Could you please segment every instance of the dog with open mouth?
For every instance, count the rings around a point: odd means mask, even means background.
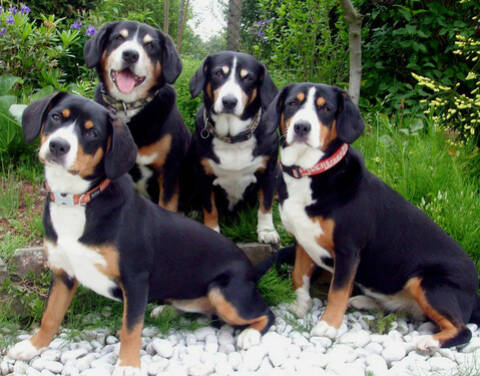
[[[105,297],[124,302],[118,362],[113,375],[141,375],[140,363],[141,335],[147,301],[167,302],[180,310],[216,316],[227,323],[243,328],[237,338],[237,347],[246,348],[258,344],[261,336],[272,324],[275,317],[259,293],[256,284],[259,276],[246,256],[234,243],[203,225],[180,214],[165,210],[137,193],[127,173],[136,161],[136,147],[127,127],[100,105],[83,97],[60,92],[30,104],[23,113],[22,126],[26,142],[31,142],[40,134],[39,158],[44,165],[47,194],[43,217],[45,231],[44,248],[53,279],[39,331],[30,338],[14,345],[8,352],[8,357],[29,361],[47,347],[55,335],[80,283]]]
[[[191,136],[177,108],[175,101],[175,90],[171,85],[181,73],[182,65],[171,38],[159,30],[142,23],[131,21],[108,22],[85,44],[84,55],[87,66],[96,68],[100,81],[95,96],[95,100],[105,106],[113,113],[127,123],[138,149],[137,162],[130,172],[137,190],[164,208],[174,211],[178,210],[181,187],[181,173],[190,142]]]
[[[278,172],[277,160],[278,138],[275,125],[270,127],[264,122],[264,113],[277,91],[264,65],[248,54],[229,51],[225,51],[207,57],[190,81],[190,92],[194,98],[202,92],[204,101],[197,114],[195,131],[192,138],[191,153],[196,172],[197,188],[204,216],[204,224],[219,232],[219,211],[225,214],[238,211],[241,205],[258,201],[259,205],[258,211],[257,234],[260,242],[271,243],[278,243],[279,236],[274,227],[272,217],[272,206]]]
[[[284,87],[269,107],[265,121],[278,126],[281,132],[280,153],[282,172],[278,190],[280,215],[286,230],[296,238],[296,248],[287,248],[286,252],[296,253],[292,277],[297,300],[290,309],[302,318],[313,304],[309,292],[310,278],[317,265],[333,273],[326,308],[311,335],[335,337],[342,322],[348,304],[358,309],[383,308],[390,311],[406,311],[419,319],[426,317],[438,326],[438,333],[420,338],[415,346],[423,351],[466,344],[472,335],[466,324],[470,322],[480,323],[480,298],[478,294],[478,273],[473,262],[457,243],[426,215],[366,169],[361,154],[350,145],[363,133],[364,123],[359,110],[343,90],[329,85],[309,83],[298,83]],[[365,293],[349,300],[354,283]],[[288,254],[277,256],[285,259]]]

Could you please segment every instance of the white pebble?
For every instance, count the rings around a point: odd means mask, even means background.
[[[432,371],[437,371],[452,370],[457,368],[457,364],[453,361],[447,358],[439,357],[433,357],[428,360],[428,364],[430,365]]]
[[[80,348],[75,350],[66,351],[62,353],[60,358],[62,363],[67,363],[68,361],[76,359],[82,356],[87,354],[89,352],[84,348]]]
[[[216,332],[214,328],[210,327],[206,326],[208,327],[203,327],[196,330],[193,333],[198,341],[203,341],[209,335],[211,335],[216,336]]]
[[[386,362],[389,363],[400,360],[404,358],[406,354],[406,351],[404,345],[400,343],[395,343],[395,342],[387,345],[385,349],[382,351],[382,355]]]
[[[369,333],[363,330],[360,330],[356,331],[350,331],[341,336],[337,341],[338,342],[343,344],[347,344],[351,345],[355,347],[362,347],[369,343],[370,342]]]
[[[170,342],[167,340],[156,338],[152,340],[152,346],[155,351],[160,355],[165,358],[171,358],[174,352],[174,349]]]

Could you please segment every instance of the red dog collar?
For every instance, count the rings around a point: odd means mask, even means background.
[[[317,164],[310,168],[305,169],[297,166],[285,166],[280,163],[282,170],[291,176],[298,179],[304,176],[310,176],[319,174],[324,172],[330,169],[340,162],[344,158],[347,153],[349,148],[348,144],[344,143],[333,155],[326,159],[321,160],[317,162]]]
[[[105,179],[97,186],[85,193],[72,195],[73,194],[62,193],[51,191],[47,183],[45,183],[45,187],[48,195],[51,201],[61,205],[66,205],[70,206],[79,205],[85,205],[91,201],[108,187],[111,181],[109,179]]]

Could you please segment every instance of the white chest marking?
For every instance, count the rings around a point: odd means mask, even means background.
[[[147,190],[147,183],[153,174],[153,171],[144,165],[138,163],[138,156],[137,158],[137,162],[141,175],[140,179],[138,181],[134,182],[134,186],[137,191],[138,192],[148,198],[151,198]]]
[[[313,203],[313,200],[311,196],[310,181],[309,177],[303,177],[299,179],[295,179],[283,172],[283,177],[287,186],[288,198],[279,207],[281,219],[287,231],[294,235],[297,241],[305,250],[316,264],[327,270],[332,271],[333,267],[327,266],[321,258],[326,257],[331,258],[331,254],[325,249],[318,244],[317,240],[323,233],[322,229],[318,222],[312,221],[305,211],[305,207]]]
[[[138,108],[136,108],[127,110],[126,113],[122,110],[118,110],[115,115],[119,118],[125,123],[128,123],[131,119],[132,118],[144,108],[142,107]]]
[[[57,245],[47,242],[48,259],[49,265],[53,268],[63,269],[69,276],[74,277],[85,286],[106,297],[118,300],[112,296],[113,289],[117,287],[116,283],[98,270],[97,266],[102,266],[106,267],[107,263],[102,255],[81,243],[77,240],[83,235],[86,221],[85,207],[81,206],[65,206],[52,203],[49,205],[52,224],[57,234]]]
[[[253,152],[256,142],[255,138],[233,144],[226,143],[216,138],[213,141],[213,147],[214,153],[218,156],[220,163],[209,160],[210,165],[217,177],[212,184],[222,186],[222,188],[226,191],[230,210],[242,199],[245,189],[251,184],[257,181],[255,173],[264,164],[263,156],[254,157]]]
[[[141,154],[137,154],[136,163],[140,165],[149,165],[153,163],[156,159],[158,155],[158,153],[153,153],[149,155]]]

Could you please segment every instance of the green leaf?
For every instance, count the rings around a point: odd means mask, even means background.
[[[0,96],[0,107],[8,111],[9,107],[13,104],[16,103],[17,99],[16,96],[8,95],[2,95],[4,96]]]
[[[20,83],[19,84],[23,83],[23,80],[19,77],[14,76],[6,74],[0,76],[0,95],[4,95],[8,94],[16,83]]]
[[[33,102],[42,98],[53,93],[55,90],[55,88],[54,87],[49,85],[41,89],[33,95],[32,94],[31,101],[32,102]]]

